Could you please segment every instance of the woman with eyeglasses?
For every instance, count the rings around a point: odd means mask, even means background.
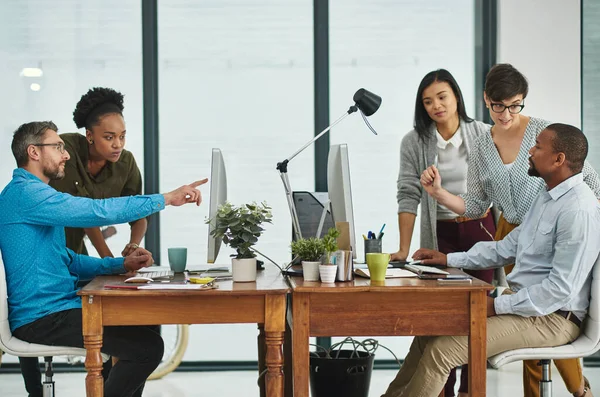
[[[132,153],[124,149],[126,138],[126,129],[123,114],[123,94],[109,88],[92,88],[79,100],[73,113],[73,119],[77,128],[85,128],[85,135],[78,133],[65,133],[60,135],[65,144],[56,148],[62,152],[67,151],[70,157],[65,166],[65,175],[63,179],[51,180],[50,185],[59,191],[76,196],[98,199],[142,194],[142,180],[140,171]],[[83,237],[87,235],[100,257],[113,257],[100,228],[65,228],[66,246],[79,254],[88,254]],[[42,397],[41,375],[37,358],[20,358],[19,359],[25,384],[29,397]],[[126,257],[138,247],[147,230],[147,220],[143,218],[130,224],[131,234],[129,242],[120,253]],[[104,364],[103,375],[107,379],[111,366],[111,359]],[[142,386],[133,396],[142,396]],[[158,332],[158,326],[151,326]]]
[[[470,218],[464,217],[438,204],[424,192],[419,180],[421,174],[429,164],[436,163],[444,177],[444,187],[456,194],[467,192],[467,166],[469,157],[477,137],[485,133],[491,127],[468,117],[459,85],[449,71],[440,68],[425,75],[418,87],[415,104],[414,128],[402,140],[397,194],[398,206],[398,221],[400,232],[400,242],[399,251],[391,255],[393,260],[405,260],[408,256],[417,212],[420,204],[420,247],[435,249],[445,253],[466,251],[479,241],[494,239],[487,233],[495,233],[495,228],[493,217],[489,211],[480,216]],[[443,397],[453,397],[456,380],[456,369],[452,369],[443,391]],[[492,282],[494,270],[467,271],[472,275],[488,283]],[[468,390],[467,365],[462,370],[459,392]]]
[[[492,203],[502,211],[497,227],[495,239],[500,241],[521,223],[536,197],[546,187],[542,178],[533,178],[528,175],[529,163],[529,150],[535,145],[537,136],[551,123],[544,120],[522,114],[525,99],[528,93],[528,83],[525,77],[510,64],[498,64],[491,68],[486,78],[484,99],[494,124],[489,132],[479,137],[469,159],[467,190],[466,194],[456,195],[443,188],[443,178],[435,166],[428,167],[421,175],[421,183],[425,190],[440,204],[463,216],[474,217],[483,215]],[[553,360],[570,392],[575,396],[584,396],[589,384],[582,374],[580,359]],[[541,368],[535,360],[524,361],[523,376],[525,397],[538,397]],[[594,169],[586,162],[582,172],[584,180],[594,192],[600,199],[600,181]],[[504,267],[507,274],[511,271],[514,265]]]

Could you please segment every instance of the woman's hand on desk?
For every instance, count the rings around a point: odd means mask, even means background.
[[[407,259],[408,255],[408,254],[400,250],[399,251],[391,254],[391,256],[390,260],[393,261],[404,261]]]
[[[418,249],[412,256],[413,260],[421,260],[421,264],[426,265],[440,265],[447,266],[447,258],[446,254],[441,253],[441,252],[429,249]]]
[[[137,248],[134,252],[124,258],[124,263],[123,265],[128,272],[136,271],[142,268],[151,266],[154,262],[152,256],[150,252],[143,248]]]
[[[201,185],[205,184],[209,180],[206,177],[205,179],[194,182],[188,185],[185,185],[175,190],[168,193],[164,194],[165,201],[165,205],[180,206],[189,203],[195,203],[199,206],[202,201],[202,196],[200,191],[196,188]]]

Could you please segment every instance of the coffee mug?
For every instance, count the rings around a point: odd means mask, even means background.
[[[185,270],[186,266],[187,258],[187,248],[183,248],[177,247],[179,248],[168,248],[168,256],[169,264],[172,270],[176,273],[181,273]]]
[[[388,264],[390,260],[390,253],[366,253],[366,260],[370,275],[370,279],[373,281],[384,281]]]

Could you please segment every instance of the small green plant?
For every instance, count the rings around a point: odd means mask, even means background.
[[[336,228],[330,228],[325,236],[322,238],[325,249],[327,255],[327,259],[326,261],[328,264],[331,263],[331,257],[332,253],[338,250],[337,237],[339,237],[340,233]]]
[[[216,217],[206,220],[207,224],[211,224],[215,227],[211,232],[211,236],[218,239],[222,239],[223,243],[236,250],[236,254],[230,255],[238,259],[253,258],[256,256],[254,251],[251,247],[255,244],[264,230],[261,225],[264,223],[272,223],[272,217],[271,208],[264,202],[258,204],[254,202],[236,207],[227,201],[218,208]]]
[[[299,257],[301,260],[306,261],[313,262],[320,261],[322,257],[325,253],[325,245],[322,239],[313,237],[308,239],[300,239],[291,243],[292,254]]]

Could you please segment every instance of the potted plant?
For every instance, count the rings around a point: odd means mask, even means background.
[[[211,236],[218,239],[222,239],[223,243],[236,250],[236,254],[232,254],[232,273],[234,282],[251,282],[256,280],[256,256],[252,247],[257,241],[264,230],[261,225],[264,223],[271,223],[272,219],[271,208],[264,202],[258,204],[254,202],[236,207],[227,201],[218,208],[215,217],[206,221],[206,223],[212,223],[214,228],[211,232]]]
[[[326,259],[325,264],[321,264],[319,267],[320,276],[323,283],[331,283],[335,282],[337,271],[337,264],[332,264],[332,256],[334,252],[338,250],[337,237],[339,237],[340,233],[336,228],[330,228],[325,236],[322,238],[325,250],[326,255]]]
[[[319,265],[321,265],[321,260],[326,251],[323,239],[313,237],[313,238],[295,240],[291,244],[292,254],[300,258],[302,263],[303,277],[305,281],[319,281]]]

